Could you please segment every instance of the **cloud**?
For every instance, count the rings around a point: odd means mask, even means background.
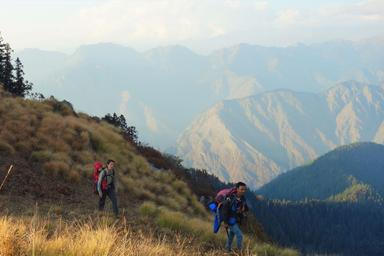
[[[54,49],[73,48],[83,44],[103,42],[113,42],[128,45],[141,50],[168,44],[181,44],[198,49],[210,48],[207,52],[213,49],[225,47],[244,42],[253,44],[276,45],[286,45],[299,42],[324,41],[334,38],[357,39],[382,34],[382,26],[384,19],[384,0],[354,0],[314,1],[310,4],[306,1],[232,0],[100,0],[75,1],[54,0],[38,5],[25,1],[26,8],[20,9],[20,5],[11,1],[0,9],[0,22],[8,31],[2,31],[7,37],[8,41],[17,48],[32,47]]]
[[[282,10],[278,15],[275,21],[277,24],[287,26],[285,25],[290,25],[294,24],[298,21],[300,12],[296,9],[284,9],[286,10]]]
[[[260,11],[266,11],[268,9],[269,5],[270,4],[266,1],[256,1],[254,4],[255,10]]]
[[[111,40],[128,43],[145,42],[165,43],[195,39],[205,39],[227,34],[239,28],[244,29],[252,27],[255,19],[255,15],[267,10],[268,2],[264,1],[244,0],[197,0],[193,1],[187,0],[144,0],[140,1],[136,0],[127,1],[123,0],[107,0],[97,5],[83,9],[75,15],[69,17],[66,25],[71,34],[90,41],[111,41]]]
[[[337,5],[336,4],[328,6],[323,7],[319,12],[321,16],[325,17],[329,17],[333,19],[340,19],[345,20],[349,22],[353,21],[358,22],[366,21],[370,22],[371,21],[376,22],[384,20],[384,1],[380,0],[368,0],[364,1],[358,2],[357,3]]]

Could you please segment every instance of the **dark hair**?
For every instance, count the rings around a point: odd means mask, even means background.
[[[108,165],[110,165],[108,164],[112,162],[115,163],[115,161],[111,159],[109,159],[106,163]]]
[[[240,182],[236,183],[236,188],[238,188],[242,186],[246,186],[247,185],[243,182]]]

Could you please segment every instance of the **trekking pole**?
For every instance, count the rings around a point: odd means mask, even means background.
[[[2,190],[3,186],[4,185],[6,180],[10,173],[13,167],[13,165],[11,165],[10,168],[9,168],[7,173],[1,185],[0,186],[0,192]]]

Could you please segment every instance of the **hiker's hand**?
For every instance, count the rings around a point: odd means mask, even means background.
[[[230,226],[228,224],[224,223],[224,228],[226,229]]]
[[[99,196],[101,199],[103,195],[102,192],[99,192]]]

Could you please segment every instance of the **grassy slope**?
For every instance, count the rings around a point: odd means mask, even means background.
[[[135,255],[134,251],[143,246],[150,249],[157,248],[165,252],[160,254],[157,250],[147,253],[152,255],[189,254],[221,254],[220,249],[225,239],[225,233],[214,236],[210,229],[210,216],[185,183],[167,171],[152,171],[147,161],[136,153],[132,146],[123,138],[115,127],[83,114],[74,113],[69,104],[52,99],[41,101],[27,100],[11,97],[0,90],[0,178],[5,177],[5,171],[10,164],[15,165],[14,170],[0,194],[0,255],[29,254],[34,251],[42,255],[96,255],[91,246],[99,247],[100,241],[93,240],[89,242],[84,238],[100,234],[109,238],[110,244],[118,244],[118,248],[106,245],[104,249],[96,252],[100,254],[123,255]],[[110,158],[117,160],[117,173],[119,180],[119,201],[123,216],[119,222],[112,224],[108,214],[99,214],[96,210],[97,198],[92,193],[92,186],[89,178],[92,172],[92,163],[96,160],[104,161]],[[261,252],[270,255],[295,255],[293,251],[280,249],[270,245],[261,245],[253,238],[247,240],[249,253]],[[136,237],[141,235],[142,239]]]

